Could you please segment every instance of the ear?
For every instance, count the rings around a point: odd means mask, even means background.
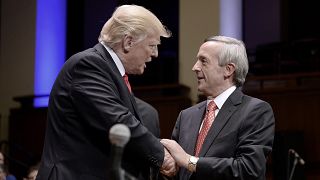
[[[133,44],[133,37],[130,35],[125,35],[125,36],[123,40],[123,46],[124,52],[129,52]]]
[[[233,75],[235,71],[235,64],[234,63],[230,63],[226,65],[225,68],[225,77],[229,77]]]

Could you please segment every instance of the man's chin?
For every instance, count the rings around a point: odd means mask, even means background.
[[[198,84],[198,88],[197,86],[198,92],[203,93],[203,88],[199,82]]]
[[[134,74],[138,75],[142,75],[144,73],[144,69],[141,69]]]
[[[198,95],[204,96],[203,95],[205,94],[203,92],[198,90]]]
[[[199,95],[208,96],[208,94],[205,89],[200,86],[198,86],[198,93]]]
[[[140,71],[140,75],[144,73],[144,69],[143,67]]]

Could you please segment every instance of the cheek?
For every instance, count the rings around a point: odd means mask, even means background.
[[[205,69],[204,72],[206,80],[206,83],[210,84],[214,83],[217,79],[217,73],[218,72],[214,71],[214,69]]]
[[[143,53],[144,55],[149,57],[150,56],[152,55],[152,50],[148,47],[144,47],[143,49]]]
[[[208,80],[212,78],[212,69],[210,72],[210,69],[204,68],[202,68],[202,71],[204,75],[206,80]]]
[[[137,54],[135,55],[141,58],[147,56],[147,51],[145,49],[141,48],[139,49],[135,52]]]
[[[140,58],[139,61],[144,63],[151,57],[151,53],[147,50],[144,50],[140,52],[139,55]]]

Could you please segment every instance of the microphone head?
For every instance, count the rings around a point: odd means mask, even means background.
[[[292,154],[296,153],[294,149],[289,149],[288,152]]]
[[[109,135],[109,139],[112,144],[119,147],[124,147],[126,145],[130,138],[131,134],[129,129],[126,125],[122,124],[115,124],[110,128]]]
[[[305,162],[294,149],[289,149],[289,151],[288,152],[294,155],[295,158],[297,158],[298,162],[302,165],[306,164],[305,163]]]

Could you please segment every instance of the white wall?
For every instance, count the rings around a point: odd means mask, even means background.
[[[18,107],[19,104],[13,101],[13,97],[33,94],[33,87],[34,57],[35,21],[36,4],[36,0],[29,0],[25,1],[17,0],[1,0],[1,27],[0,50],[0,112],[1,116],[0,121],[0,140],[8,138],[8,121],[9,111],[11,108]]]
[[[191,70],[196,60],[196,56],[198,52],[200,46],[205,38],[214,35],[218,35],[219,31],[219,0],[203,0],[199,1],[189,0],[180,0],[180,20],[179,47],[179,82],[191,88],[191,98],[194,104],[197,100],[197,82],[196,78],[195,73]]]

